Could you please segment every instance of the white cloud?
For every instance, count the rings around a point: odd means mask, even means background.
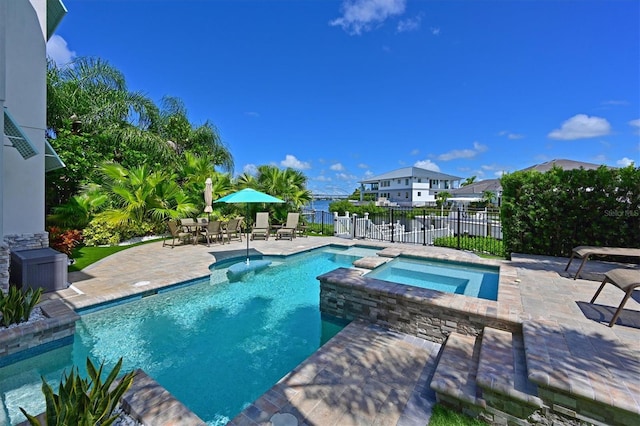
[[[413,166],[417,167],[438,172],[440,171],[440,169],[438,165],[427,159],[428,160],[417,161]]]
[[[284,167],[287,167],[300,170],[308,169],[311,167],[309,163],[298,160],[295,156],[288,154],[287,154],[284,160],[279,163]]]
[[[411,156],[414,156],[419,154],[420,153],[419,149],[413,149],[410,153]]]
[[[257,175],[258,170],[256,165],[254,164],[246,164],[243,168],[243,173],[246,173],[252,175]]]
[[[494,177],[495,176],[498,178],[502,177],[506,172],[501,170],[502,171],[498,171],[494,173]]]
[[[461,158],[474,158],[477,154],[485,151],[488,149],[486,145],[483,145],[476,141],[473,144],[473,149],[452,150],[444,154],[439,155],[436,159],[443,161],[448,161]]]
[[[247,116],[256,118],[260,117],[260,114],[258,112],[250,111],[249,111],[244,113]]]
[[[483,145],[476,141],[474,141],[473,144],[475,150],[480,153],[480,152],[484,152],[489,148],[485,145]]]
[[[358,35],[364,32],[369,31],[389,18],[394,16],[403,14],[405,10],[406,0],[344,0],[341,7],[342,12],[342,16],[330,22],[330,26],[339,26],[346,32],[351,35]]]
[[[640,119],[636,119],[628,122],[629,125],[635,128],[635,132],[636,134],[640,134]]]
[[[505,130],[498,132],[499,137],[500,136],[505,136],[509,139],[512,140],[516,140],[524,138],[524,135],[516,133],[515,133]]]
[[[564,122],[560,129],[556,129],[549,133],[548,137],[552,139],[565,140],[572,140],[590,138],[607,135],[611,132],[611,127],[609,123],[606,119],[598,117],[591,117],[584,114],[577,114]]]
[[[332,180],[331,178],[324,175],[320,175],[315,178],[314,179],[314,180],[322,182],[330,182]]]
[[[357,177],[355,176],[344,173],[338,173],[337,172],[336,177],[339,180],[348,181],[352,181],[357,179]]]
[[[435,36],[439,36],[441,31],[439,27],[431,27],[430,29],[431,33]]]
[[[629,105],[629,102],[624,100],[609,100],[602,102],[602,105],[611,106],[625,106]]]
[[[367,169],[369,166],[368,165],[363,163],[359,163],[357,167],[363,169]]]
[[[621,167],[626,167],[630,165],[635,163],[634,160],[624,157],[615,163]]]
[[[344,166],[340,163],[336,163],[330,166],[330,168],[331,170],[336,171],[343,171],[345,170]]]
[[[400,20],[397,27],[397,30],[399,33],[413,31],[419,30],[422,18],[422,15],[419,15],[413,18],[409,18],[402,20]]]
[[[364,173],[364,176],[368,178],[369,177],[373,176],[375,174],[372,171],[368,170]]]
[[[67,42],[60,35],[54,34],[47,43],[46,48],[46,53],[49,58],[54,61],[57,66],[60,67],[68,64],[77,56],[75,51],[71,51],[68,47]]]

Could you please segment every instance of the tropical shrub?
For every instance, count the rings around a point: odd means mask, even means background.
[[[116,224],[104,217],[99,215],[90,222],[83,232],[83,241],[86,246],[111,245],[116,245],[121,242],[136,236],[142,236],[154,234],[160,234],[166,231],[163,224],[158,224],[145,222],[141,223],[136,223]]]
[[[478,253],[483,253],[501,257],[505,257],[505,253],[503,241],[490,237],[483,237],[465,236],[461,235],[459,240],[457,236],[449,237],[439,237],[434,240],[434,244],[435,246],[452,248],[471,251]]]
[[[47,426],[58,426],[75,425],[79,426],[110,425],[119,417],[113,413],[121,398],[130,387],[135,376],[135,372],[126,373],[116,384],[116,379],[122,366],[122,357],[108,375],[106,380],[102,383],[103,362],[97,370],[89,358],[87,358],[87,364],[88,379],[82,378],[78,373],[77,367],[73,368],[68,376],[64,373],[58,389],[58,394],[54,393],[53,389],[42,377],[42,390],[44,394],[46,403],[45,418]],[[20,409],[32,426],[42,425],[36,417],[27,413],[21,406]]]
[[[30,288],[23,292],[22,290],[15,286],[10,286],[6,294],[0,291],[0,313],[2,316],[0,322],[2,326],[6,327],[12,324],[17,324],[28,321],[33,308],[37,305],[40,300],[43,288],[34,289]]]
[[[82,242],[82,232],[78,230],[63,230],[57,227],[50,227],[48,231],[49,233],[49,243],[50,247],[58,251],[66,254],[70,259],[72,256],[72,251],[76,246]]]
[[[500,179],[503,190],[501,213],[506,254],[521,253],[555,256],[569,256],[573,247],[581,245],[640,247],[639,229],[640,225],[640,168],[632,166],[616,169],[603,166],[595,170],[576,169],[570,170],[554,168],[545,173],[534,171],[521,171],[505,175]]]

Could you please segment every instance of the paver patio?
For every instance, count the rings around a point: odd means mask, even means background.
[[[274,414],[292,414],[300,424],[427,424],[435,396],[428,386],[440,348],[439,344],[388,330],[362,321],[354,321],[333,339],[279,382],[276,386],[235,418],[231,424],[268,424]],[[536,372],[561,386],[578,387],[578,391],[640,412],[640,290],[629,300],[617,324],[612,329],[606,326],[624,294],[612,286],[606,287],[594,305],[589,303],[598,286],[604,272],[620,265],[612,263],[590,261],[577,281],[563,269],[568,259],[528,255],[514,255],[508,264],[516,268],[522,309],[521,320],[536,320],[541,347],[552,362],[539,365]],[[75,309],[91,306],[142,292],[152,292],[159,288],[208,275],[208,268],[213,262],[245,255],[246,242],[207,246],[187,244],[170,249],[158,242],[135,247],[115,254],[81,271],[69,274],[70,288],[46,295],[50,298],[61,298]],[[331,244],[353,245],[357,244],[386,247],[390,244],[346,240],[332,237],[310,237],[287,240],[251,241],[250,254],[287,255]],[[474,254],[441,248],[394,244],[393,248],[399,252],[440,253],[461,260],[473,258]],[[577,372],[571,377],[558,377],[552,373],[559,367]],[[573,355],[586,352],[593,354],[592,362]],[[288,417],[273,417],[282,420]]]

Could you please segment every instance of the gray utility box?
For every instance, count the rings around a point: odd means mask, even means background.
[[[10,284],[14,285],[25,290],[29,288],[37,289],[39,287],[43,287],[43,292],[47,292],[65,289],[68,287],[67,277],[68,263],[67,255],[50,248],[43,248],[39,249],[35,249],[16,251],[11,251],[10,278]]]

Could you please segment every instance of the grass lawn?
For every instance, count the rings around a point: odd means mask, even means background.
[[[467,416],[448,409],[439,404],[436,404],[433,409],[431,418],[428,426],[486,426],[487,423]]]
[[[159,241],[162,239],[157,239],[139,243],[120,246],[96,247],[86,247],[86,246],[75,248],[72,252],[72,258],[76,261],[68,267],[68,272],[79,271],[92,264],[110,255],[123,250],[140,245]]]

